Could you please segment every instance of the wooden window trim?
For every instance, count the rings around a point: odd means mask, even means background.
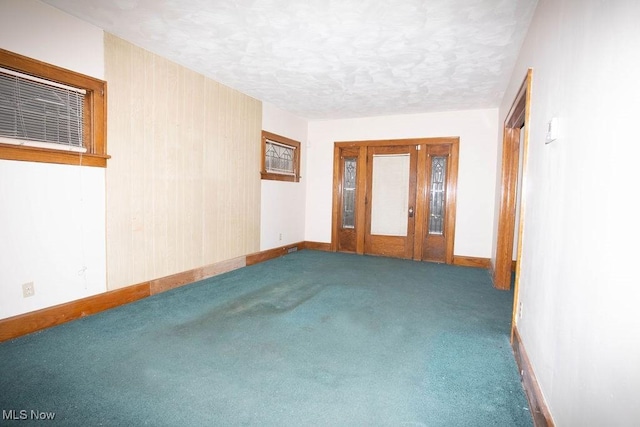
[[[107,85],[105,81],[17,54],[0,48],[0,66],[37,77],[86,90],[84,109],[84,120],[83,143],[87,153],[81,153],[69,151],[7,144],[0,144],[0,159],[36,162],[104,167],[110,157],[106,152]]]
[[[301,143],[292,139],[262,130],[261,155],[261,179],[266,180],[271,180],[295,182],[299,182],[300,178],[300,151]],[[294,167],[295,175],[289,175],[267,172],[265,162],[266,148],[267,140],[290,146],[294,148]]]

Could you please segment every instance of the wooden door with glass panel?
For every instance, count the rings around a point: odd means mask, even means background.
[[[442,137],[398,140],[354,141],[336,142],[334,148],[334,182],[331,250],[353,252],[439,262],[453,263],[459,142],[458,137]]]
[[[338,211],[337,250],[344,252],[356,252],[358,247],[357,242],[358,229],[360,225],[358,219],[357,211],[358,189],[358,164],[360,148],[344,148],[339,151],[339,156],[338,207]]]
[[[367,150],[367,175],[366,210],[365,253],[375,255],[403,258],[413,258],[415,222],[417,152],[415,145],[398,145],[396,146],[370,146]]]
[[[455,178],[452,173],[451,157],[453,145],[449,144],[426,145],[426,178],[427,186],[426,191],[427,197],[425,214],[424,235],[421,260],[435,262],[452,262],[446,258],[453,256],[453,216],[455,208],[455,200],[451,192],[455,190]]]

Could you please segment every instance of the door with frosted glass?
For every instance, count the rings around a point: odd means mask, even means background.
[[[367,151],[367,180],[365,253],[375,255],[403,258],[412,258],[414,246],[416,196],[416,180],[417,152],[415,144],[410,146],[378,146],[369,147]]]

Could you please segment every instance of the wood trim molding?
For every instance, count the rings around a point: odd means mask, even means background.
[[[332,221],[331,250],[336,252],[338,249],[338,230],[339,226],[338,223],[340,215],[341,199],[342,195],[342,184],[340,180],[341,160],[341,148],[337,146],[334,146],[333,161],[333,169],[332,214]]]
[[[332,251],[331,243],[320,242],[306,241],[304,243],[303,249],[313,250],[324,251]]]
[[[418,261],[422,261],[423,255],[423,247],[426,235],[425,225],[426,223],[426,213],[428,209],[428,197],[425,197],[429,190],[429,179],[427,176],[427,168],[425,166],[428,160],[427,150],[422,149],[417,152],[418,159],[417,160],[419,167],[417,169],[416,185],[415,220],[414,241],[413,260]]]
[[[274,248],[267,250],[254,253],[246,256],[246,266],[252,265],[272,259],[277,258],[297,250],[301,250],[304,248],[305,242],[299,242],[293,244]]]
[[[26,313],[0,320],[0,342],[15,338],[110,309],[201,280],[234,270],[288,254],[293,250],[311,249],[316,250],[330,251],[330,244],[318,242],[301,242],[223,261],[209,265],[142,283],[113,290],[92,296]]]
[[[0,320],[0,342],[8,340],[94,314],[148,297],[163,292],[224,273],[286,255],[294,251],[306,249],[332,252],[331,244],[324,242],[303,241],[297,243],[267,250],[239,257],[142,283],[110,291],[85,298]],[[488,267],[490,259],[456,256],[453,263],[456,265],[474,267]]]
[[[554,427],[555,425],[539,386],[517,328],[513,326],[513,335],[512,346],[514,354],[519,370],[523,386],[528,400],[531,413],[535,427]]]
[[[0,159],[9,160],[49,163],[84,166],[105,167],[110,156],[75,152],[23,146],[18,146],[0,143]]]
[[[142,283],[88,297],[35,311],[0,320],[0,342],[21,336],[94,314],[148,297],[150,293],[149,283]]]
[[[431,144],[435,145],[440,144],[447,144],[454,143],[460,139],[456,136],[446,136],[444,137],[411,138],[380,140],[341,141],[334,142],[334,146],[343,148],[346,147],[359,147],[364,146],[368,147],[385,146],[397,146],[416,145]]]
[[[453,138],[451,145],[451,151],[449,157],[449,162],[446,195],[447,200],[446,204],[447,208],[446,217],[446,251],[445,255],[447,264],[453,263],[454,253],[455,230],[457,206],[458,171],[459,155],[459,138]]]
[[[453,264],[459,266],[471,267],[484,268],[490,268],[491,262],[489,258],[471,257],[465,256],[453,256]]]
[[[505,119],[503,130],[501,169],[500,200],[498,215],[497,240],[495,259],[491,274],[495,288],[509,290],[511,286],[511,269],[514,239],[519,156],[520,143],[524,145],[523,171],[526,171],[526,161],[528,149],[528,132],[530,117],[530,97],[532,78],[532,71],[530,68],[521,86]],[[518,233],[519,246],[522,239],[523,210],[524,194],[522,196],[520,222]],[[520,142],[520,131],[521,127],[525,127],[524,140]],[[520,259],[520,250],[518,250],[518,259]],[[523,173],[523,180],[527,175]]]
[[[516,317],[518,312],[519,300],[520,273],[521,271],[523,258],[522,258],[524,230],[526,213],[526,191],[522,191],[520,202],[520,211],[518,229],[518,242],[516,252],[516,259],[514,287],[514,297],[512,313],[512,342],[515,326],[516,328]],[[533,70],[529,68],[525,79],[526,89],[525,102],[526,104],[524,121],[525,127],[523,146],[522,169],[522,189],[526,188],[527,184],[528,155],[529,151],[529,135],[531,108],[531,100],[532,86]]]
[[[246,257],[243,256],[223,261],[206,266],[198,268],[153,280],[149,282],[150,290],[150,294],[153,295],[202,280],[246,266]]]
[[[357,195],[356,206],[356,253],[362,255],[365,253],[366,218],[366,192],[364,197]],[[365,189],[367,184],[367,174],[363,172],[367,171],[367,146],[363,145],[359,147],[359,151],[357,167],[362,173],[357,174],[357,188]]]

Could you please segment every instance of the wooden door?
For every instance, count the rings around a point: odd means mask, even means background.
[[[454,247],[459,137],[442,137],[397,140],[353,141],[336,142],[334,148],[334,164],[332,229],[331,250],[406,258],[412,258],[417,261],[427,260],[452,264],[454,260]],[[379,218],[374,218],[378,212],[374,207],[378,201],[375,197],[373,183],[377,175],[374,165],[385,157],[405,157],[405,171],[408,175],[400,185],[391,184],[388,190],[394,195],[401,190],[406,194],[406,202],[399,204],[399,209],[404,209],[402,216],[403,233],[385,233],[378,229]],[[446,175],[443,198],[445,202],[443,212],[437,214],[435,207],[430,210],[437,216],[444,217],[443,230],[429,229],[429,215],[433,157],[447,155],[447,160],[443,171]],[[383,182],[391,182],[383,178]],[[350,176],[354,171],[356,176]]]
[[[415,224],[416,192],[417,151],[415,145],[397,145],[395,146],[372,146],[367,148],[367,186],[365,202],[366,210],[365,253],[373,255],[380,255],[401,258],[413,258]]]

